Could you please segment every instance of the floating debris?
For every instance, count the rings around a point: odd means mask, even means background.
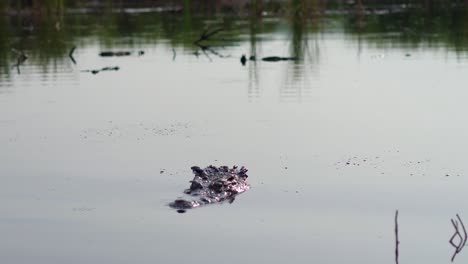
[[[102,57],[117,57],[128,56],[132,55],[133,52],[131,51],[104,51],[99,53],[99,55]],[[136,55],[141,56],[145,54],[145,52],[141,50],[136,53],[138,54]]]
[[[296,57],[286,57],[272,56],[268,56],[270,57],[265,57],[260,60],[268,62],[289,61],[290,60],[294,61],[299,59]],[[242,55],[240,61],[243,66],[245,66],[245,65],[248,60],[250,61],[256,61],[256,56],[250,56],[249,59],[244,55]]]
[[[105,67],[100,69],[88,70],[83,70],[80,72],[91,72],[93,74],[97,74],[103,71],[116,71],[120,70],[120,67],[116,66],[112,67]]]
[[[166,136],[187,136],[191,135],[191,124],[187,123],[179,122],[167,124],[142,123],[140,124],[119,124],[115,122],[108,122],[105,126],[83,129],[80,134],[81,138],[84,139],[93,141],[110,140],[145,140],[157,137]]]
[[[285,61],[291,60],[295,61],[293,60],[298,60],[298,58],[296,57],[283,57],[273,56],[269,56],[271,57],[266,57],[262,58],[262,61],[272,62]]]

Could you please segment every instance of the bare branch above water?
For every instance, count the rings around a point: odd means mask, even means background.
[[[218,57],[222,58],[229,57],[229,56],[224,55],[214,50],[211,46],[206,44],[202,44],[202,42],[207,41],[209,41],[211,37],[215,35],[224,30],[224,28],[218,28],[213,30],[205,29],[198,39],[192,43],[198,47],[209,60],[212,61],[211,57],[209,56],[208,52]],[[200,53],[196,52],[195,54],[196,56]]]
[[[398,264],[399,262],[399,244],[398,229],[398,210],[396,210],[395,215],[395,248],[395,263]]]
[[[209,40],[209,38],[224,30],[223,28],[217,28],[219,29],[215,29],[210,32],[208,29],[204,30],[204,32],[200,35],[199,39],[198,39],[193,43],[196,45],[203,41],[205,41]]]
[[[69,57],[73,63],[74,64],[76,64],[76,60],[74,59],[73,54],[76,48],[76,46],[73,46],[69,52],[68,57],[69,55]]]
[[[12,68],[16,68],[19,75],[21,73],[20,70],[20,65],[21,65],[26,61],[28,57],[27,56],[22,50],[20,51],[13,48],[12,51],[13,52],[16,54],[17,54],[16,64],[13,65]]]
[[[451,261],[453,262],[456,256],[461,252],[465,245],[467,240],[468,236],[466,229],[463,222],[458,214],[456,215],[457,219],[458,220],[451,219],[451,222],[455,230],[455,232],[450,239],[449,242],[455,249],[455,251],[453,255],[452,256]],[[458,243],[454,242],[455,238],[459,239]],[[460,226],[461,226],[463,233],[460,232]]]

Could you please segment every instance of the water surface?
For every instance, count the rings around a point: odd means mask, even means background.
[[[465,13],[458,10],[450,23],[447,14],[432,14],[432,23],[422,15],[422,23],[414,13],[367,15],[360,19],[347,14],[327,15],[313,20],[273,15],[254,18],[229,14],[212,16],[150,12],[99,14],[67,14],[57,30],[56,21],[49,20],[12,22],[16,17],[3,18],[11,22],[0,24],[2,66],[0,76],[0,220],[0,258],[3,263],[281,263],[394,263],[394,212],[400,210],[400,263],[448,263],[454,250],[447,242],[454,231],[449,220],[459,213],[464,218],[468,167],[464,159],[468,154],[466,136],[468,132],[466,90],[468,64],[466,50]],[[179,214],[167,206],[187,188],[191,177],[190,166],[243,165],[249,169],[251,189],[238,197],[233,204],[214,205]],[[259,60],[240,64],[242,55],[298,57],[296,61],[266,62]],[[205,44],[210,47],[204,51],[193,44],[205,29],[224,28]],[[129,50],[133,55],[122,57],[100,57],[99,52]],[[12,48],[25,53],[29,58],[18,67],[12,67],[18,59]],[[119,71],[85,72],[118,65]],[[74,63],[67,55],[74,45]],[[467,258],[462,252],[456,260],[460,262]]]

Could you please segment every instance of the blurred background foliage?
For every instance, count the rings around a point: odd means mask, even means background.
[[[164,0],[144,0],[140,1],[120,0],[2,0],[0,4],[0,64],[1,72],[8,73],[18,55],[13,50],[26,52],[29,60],[35,60],[45,65],[67,57],[72,47],[84,45],[91,40],[98,43],[103,49],[120,48],[134,48],[163,41],[174,47],[194,50],[193,43],[206,28],[225,28],[216,38],[223,39],[222,45],[234,44],[247,36],[250,43],[250,54],[255,54],[259,34],[282,30],[291,37],[290,56],[301,58],[309,50],[309,34],[339,31],[352,39],[382,48],[402,47],[406,48],[431,47],[442,47],[461,53],[468,51],[468,0],[458,1],[399,1],[395,0],[381,1],[349,0],[345,1],[309,0]],[[286,21],[288,27],[278,27],[277,20]]]

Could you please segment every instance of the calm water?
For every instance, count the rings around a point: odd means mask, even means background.
[[[293,18],[271,16],[255,19],[230,15],[206,17],[188,14],[136,13],[94,14],[69,14],[62,22],[7,18],[1,27],[0,114],[0,262],[8,263],[394,263],[394,212],[399,208],[400,263],[449,263],[454,249],[447,243],[454,231],[450,221],[457,213],[468,222],[467,193],[468,113],[468,56],[464,13],[451,17],[437,16],[430,22],[414,22],[409,14],[367,16],[360,20],[344,15],[326,16],[319,19],[297,21]],[[251,189],[238,197],[233,204],[214,205],[180,214],[166,206],[188,187],[192,165],[245,165],[249,170]],[[239,59],[242,55],[299,57],[297,61],[266,62],[257,60],[242,66]],[[204,52],[192,44],[207,27],[225,29],[204,44],[211,46]],[[122,57],[100,57],[99,52],[129,50],[133,55]],[[29,58],[16,69],[17,55],[10,48],[24,52]],[[85,72],[118,65],[119,71]],[[462,251],[455,261],[466,263],[468,256]],[[69,50],[74,46],[75,65],[68,56]]]

